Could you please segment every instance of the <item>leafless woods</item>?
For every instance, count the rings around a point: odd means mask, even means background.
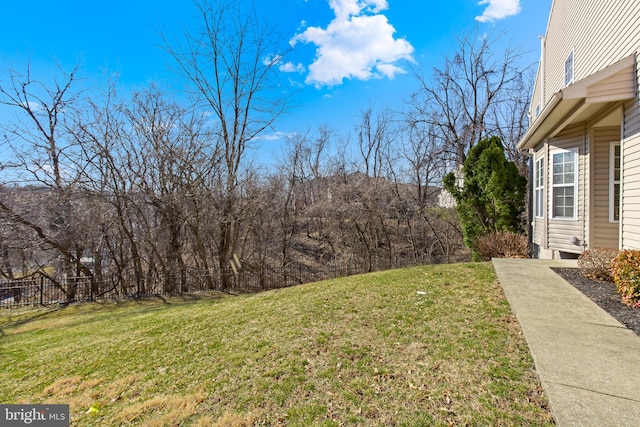
[[[494,60],[489,41],[467,38],[460,41],[460,51],[430,78],[416,76],[417,88],[405,111],[393,111],[370,104],[359,113],[359,121],[348,135],[325,127],[288,135],[287,150],[267,168],[253,162],[250,152],[277,122],[287,105],[277,74],[278,42],[254,14],[242,14],[234,2],[198,3],[204,29],[166,47],[180,75],[186,78],[194,103],[176,99],[154,84],[122,97],[112,84],[99,93],[79,91],[78,70],[62,71],[47,83],[32,76],[29,66],[24,72],[8,71],[0,81],[0,102],[14,114],[0,125],[3,157],[0,161],[0,274],[7,279],[38,274],[57,280],[75,276],[110,277],[141,282],[150,276],[168,277],[184,269],[207,271],[226,269],[239,260],[242,268],[258,271],[293,266],[351,266],[370,270],[420,262],[447,262],[468,258],[451,201],[441,190],[441,179],[482,135],[498,132],[514,140],[523,129],[523,102],[505,96],[518,85],[526,91],[526,81],[513,68],[513,55]]]

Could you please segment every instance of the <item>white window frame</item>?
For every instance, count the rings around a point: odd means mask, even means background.
[[[575,60],[574,49],[572,49],[566,59],[564,63],[565,70],[564,71],[565,87],[570,85],[574,83],[575,75],[574,70],[575,72]],[[570,67],[569,65],[570,62]]]
[[[557,150],[551,152],[548,170],[549,171],[551,186],[550,184],[551,193],[550,204],[551,218],[558,220],[569,220],[573,221],[577,220],[578,210],[578,200],[579,162],[579,149],[577,148]],[[573,166],[573,183],[566,184],[564,183],[556,183],[554,178],[555,162],[555,156],[568,153],[574,153]],[[556,189],[565,188],[569,188],[573,187],[573,216],[562,216],[556,215]]]
[[[619,151],[617,170],[618,168],[618,179],[616,180],[615,172],[616,166],[616,157],[615,155],[616,147],[620,150],[621,145],[620,142],[613,142],[610,144],[609,167],[609,222],[614,223],[618,223],[619,221],[621,181],[621,151]],[[618,205],[616,206],[615,200],[616,184],[618,191]],[[616,212],[618,213],[618,217],[616,219]]]
[[[544,218],[545,200],[544,184],[545,176],[545,157],[541,155],[534,163],[534,200],[535,218]]]

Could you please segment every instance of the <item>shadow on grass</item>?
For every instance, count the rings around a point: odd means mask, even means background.
[[[4,314],[0,319],[0,339],[4,338],[6,334],[4,331],[7,328],[15,328],[26,325],[31,322],[45,318],[61,311],[68,307],[70,304],[59,304],[56,308],[49,307],[45,310],[41,311],[38,309],[27,309],[28,311],[21,311],[18,313],[12,313],[9,309],[6,317]],[[13,319],[13,314],[14,315],[19,318]]]
[[[0,339],[6,338],[8,330],[19,328],[33,322],[45,320],[59,316],[64,313],[78,316],[78,321],[70,323],[64,323],[65,328],[80,324],[86,324],[104,320],[104,316],[117,314],[117,319],[121,320],[127,317],[142,315],[181,305],[209,301],[217,301],[226,298],[221,294],[202,294],[200,295],[189,295],[170,297],[159,295],[152,295],[139,298],[134,298],[119,300],[108,300],[91,302],[59,304],[55,306],[31,307],[14,310],[9,309],[0,315]],[[128,308],[132,309],[125,312],[120,310]]]

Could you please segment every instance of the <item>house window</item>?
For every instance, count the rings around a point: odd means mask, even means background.
[[[536,107],[535,112],[535,117],[537,118],[540,114],[540,105],[539,103]]]
[[[619,221],[621,178],[621,168],[620,143],[612,143],[610,148],[609,189],[609,208],[610,206],[609,216],[610,222],[615,222]]]
[[[535,162],[535,175],[534,179],[535,183],[535,216],[538,218],[542,218],[544,215],[544,158],[541,158]]]
[[[553,154],[552,159],[552,210],[553,218],[562,219],[576,219],[577,207],[577,150],[564,151]]]
[[[574,81],[574,51],[572,50],[567,58],[565,62],[565,86],[567,86],[573,83]]]

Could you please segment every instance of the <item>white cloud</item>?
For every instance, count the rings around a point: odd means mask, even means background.
[[[283,72],[291,73],[294,72],[301,73],[301,74],[305,72],[305,68],[303,64],[299,63],[295,64],[291,62],[287,62],[279,65],[279,70]]]
[[[269,54],[264,57],[262,61],[263,65],[270,67],[273,66],[277,66],[280,71],[288,73],[296,72],[301,74],[304,73],[305,69],[304,65],[300,63],[296,64],[289,62],[283,62],[283,58],[281,55],[277,55]]]
[[[355,16],[369,12],[374,14],[379,12],[388,8],[387,0],[329,0],[329,5],[336,15],[336,20],[342,20],[347,19],[351,16]]]
[[[335,17],[326,28],[309,27],[291,39],[292,46],[299,42],[317,45],[315,61],[308,67],[309,73],[305,82],[319,86],[332,86],[341,84],[345,78],[364,80],[383,77],[392,78],[397,74],[405,72],[396,62],[403,60],[413,61],[412,56],[414,49],[407,40],[394,38],[395,29],[380,12],[388,8],[387,0],[329,0],[329,5],[334,12]]]
[[[267,134],[262,134],[257,138],[264,141],[276,141],[285,140],[288,138],[292,138],[298,133],[294,132],[290,132],[274,131],[274,132]]]
[[[477,4],[482,5],[488,5],[481,16],[476,16],[476,20],[480,22],[493,22],[511,16],[519,14],[521,10],[520,0],[482,0]]]
[[[48,107],[44,104],[39,102],[28,101],[22,105],[34,112],[37,112],[45,110]]]
[[[283,56],[270,54],[264,57],[262,61],[263,65],[268,66],[273,66],[273,65],[281,63],[282,57]]]

